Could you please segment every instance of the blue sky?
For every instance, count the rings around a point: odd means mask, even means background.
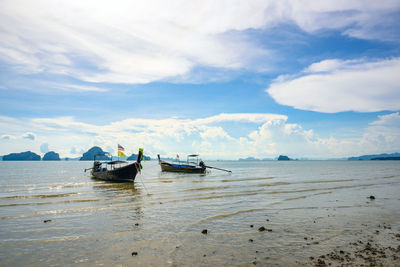
[[[206,159],[234,159],[247,157],[274,158],[281,154],[302,158],[333,158],[357,155],[400,151],[400,1],[392,1],[269,1],[97,1],[0,1],[0,155],[30,150],[42,155],[50,149],[65,157],[77,157],[93,145],[98,145],[115,154],[117,143],[124,145],[128,153],[135,153],[140,146],[151,156],[199,153]]]

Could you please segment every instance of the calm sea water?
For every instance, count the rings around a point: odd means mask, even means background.
[[[93,266],[150,266],[249,265],[256,262],[262,265],[294,265],[307,261],[312,254],[323,253],[352,241],[361,234],[372,230],[370,226],[384,223],[391,226],[392,231],[400,231],[400,161],[330,161],[252,162],[206,162],[209,165],[232,170],[231,174],[215,170],[205,175],[162,173],[156,161],[144,162],[142,174],[137,176],[135,184],[116,184],[93,180],[83,170],[91,166],[92,162],[0,162],[0,266],[61,266],[70,265]],[[261,232],[257,230],[262,226],[269,230]],[[378,242],[389,243],[393,241],[383,239]],[[372,194],[376,200],[368,199]],[[207,234],[201,234],[207,228]]]

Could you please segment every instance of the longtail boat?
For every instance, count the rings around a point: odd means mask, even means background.
[[[94,156],[93,168],[85,169],[85,173],[87,170],[91,170],[91,174],[92,178],[106,181],[117,182],[134,182],[137,173],[141,171],[142,167],[141,162],[143,158],[143,149],[139,149],[137,161],[129,164],[129,162],[125,161],[116,160],[116,161],[103,162],[96,160],[96,156],[105,156],[103,155],[98,155]]]
[[[189,155],[187,157],[187,161],[168,162],[163,160],[161,160],[159,153],[158,156],[158,161],[162,171],[170,172],[191,173],[205,173],[206,171],[206,167],[203,161],[198,158],[199,155],[195,154]]]

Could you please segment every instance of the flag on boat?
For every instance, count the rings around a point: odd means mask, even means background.
[[[126,157],[126,155],[121,151],[124,151],[124,147],[122,147],[119,143],[118,146],[118,157]]]
[[[143,148],[139,148],[140,153],[141,151],[142,157],[142,161],[144,162],[145,161],[144,154],[144,149]],[[139,158],[139,155],[138,156]],[[139,165],[140,165],[140,164],[139,163]]]
[[[179,159],[179,155],[177,153],[176,157]]]

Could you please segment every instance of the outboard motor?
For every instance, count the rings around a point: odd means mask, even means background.
[[[95,161],[93,165],[93,172],[97,172],[100,171],[101,167],[101,163],[97,161]]]
[[[206,167],[203,161],[201,161],[200,160],[199,165],[202,169],[206,168]]]

